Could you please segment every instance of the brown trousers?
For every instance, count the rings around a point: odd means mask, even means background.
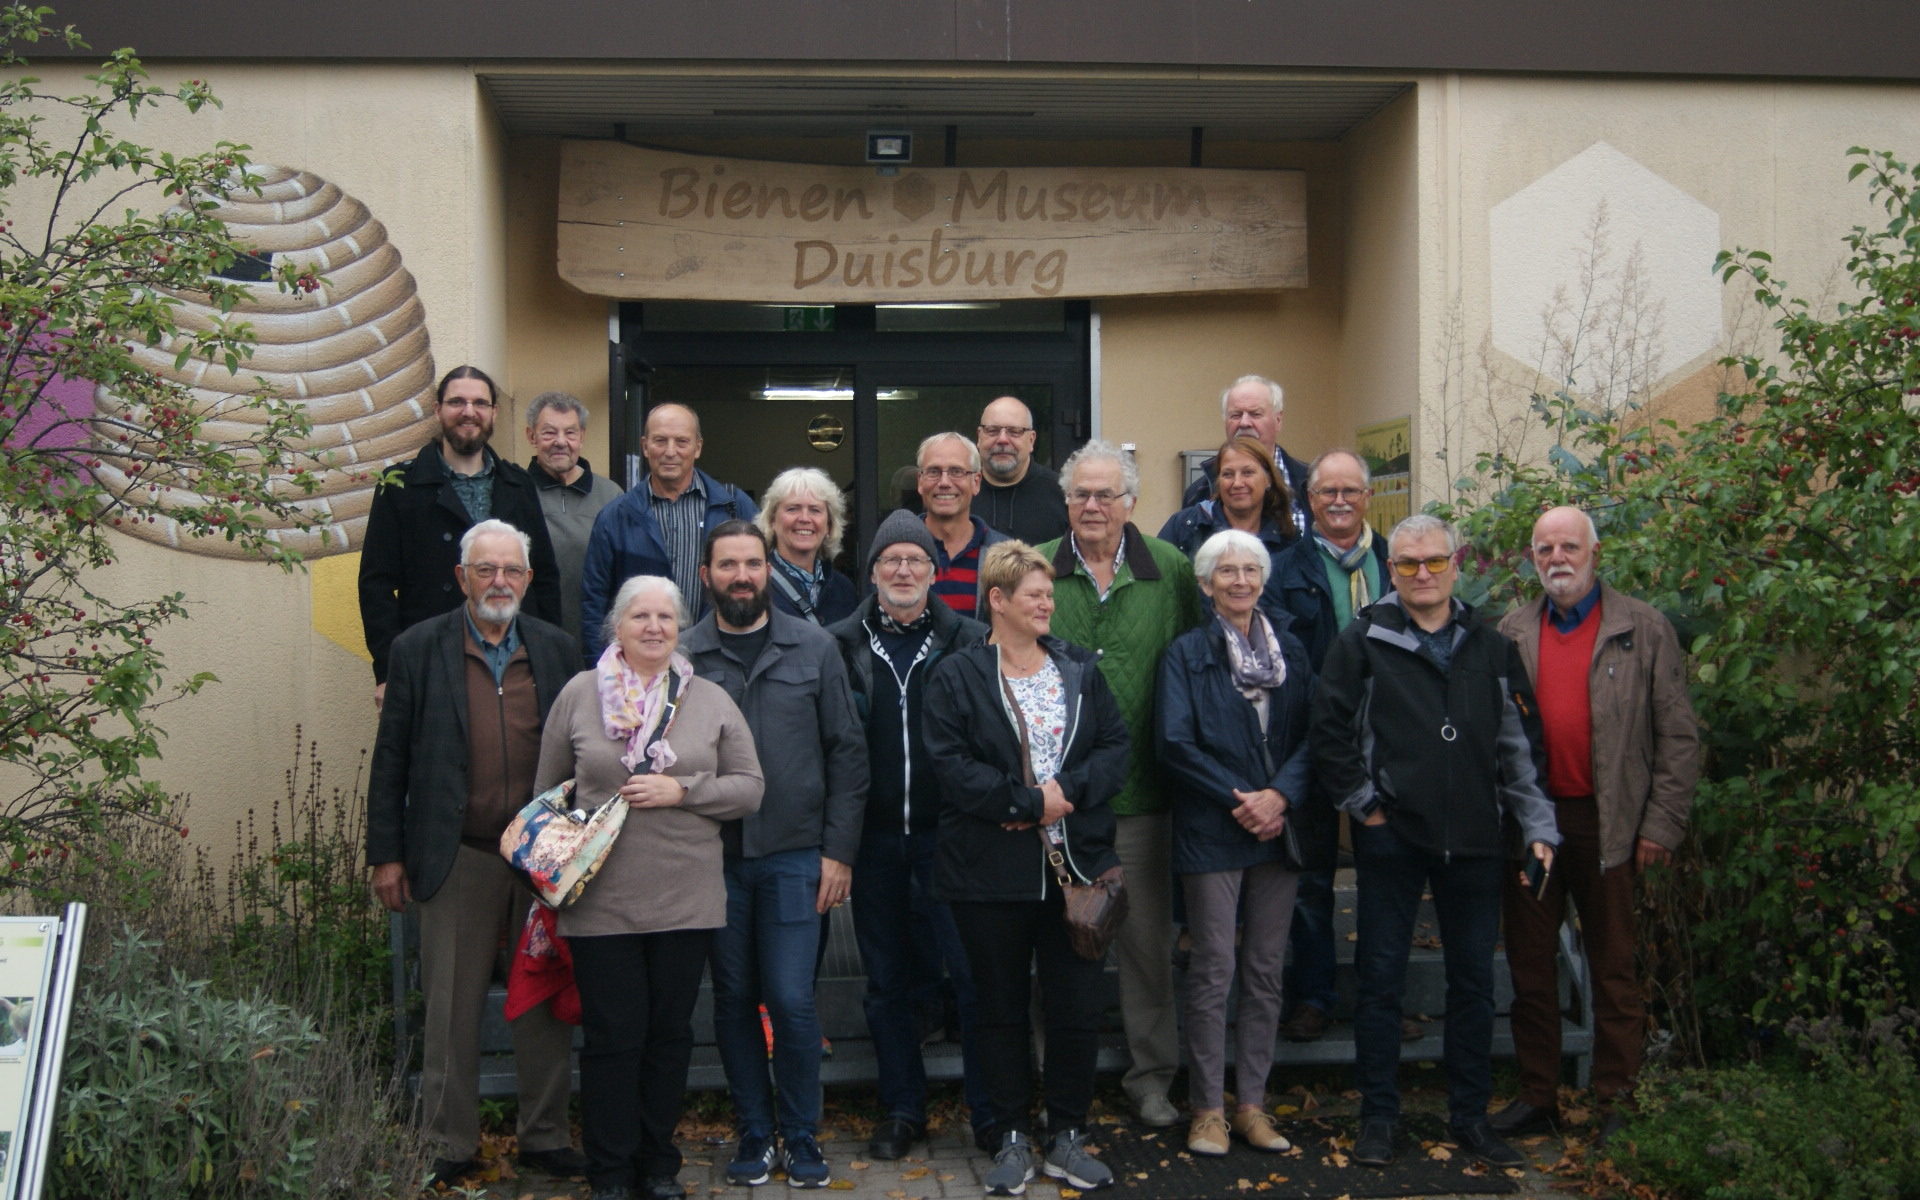
[[[532,897],[498,854],[462,844],[448,878],[430,900],[418,902],[422,988],[424,997],[423,1062],[420,1090],[422,1128],[440,1147],[440,1157],[461,1161],[475,1156],[479,1140],[478,1069],[480,1031],[486,996],[497,965],[515,949]],[[555,1019],[546,1003],[511,1021],[519,1096],[518,1135],[521,1149],[535,1152],[571,1145],[568,1105],[571,1088],[570,1053],[574,1028]]]
[[[1556,814],[1563,841],[1555,856],[1544,899],[1535,901],[1509,872],[1504,901],[1506,950],[1515,993],[1510,1015],[1520,1073],[1520,1100],[1546,1108],[1556,1105],[1562,1045],[1557,966],[1557,936],[1569,899],[1577,915],[1593,990],[1595,1043],[1591,1084],[1603,1102],[1630,1091],[1641,1066],[1647,1012],[1636,972],[1633,864],[1627,861],[1602,872],[1598,814],[1594,799],[1556,799]]]

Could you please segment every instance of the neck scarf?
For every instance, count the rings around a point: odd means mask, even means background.
[[[884,605],[875,604],[878,627],[881,631],[894,634],[905,634],[919,631],[930,627],[932,621],[931,610],[931,595],[929,601],[922,609],[920,615],[910,621],[904,623],[894,618]]]
[[[1343,550],[1316,534],[1316,539],[1339,567],[1348,573],[1350,612],[1357,613],[1373,601],[1371,572],[1365,568],[1373,550],[1374,533],[1371,526],[1363,523],[1361,535],[1352,548]]]
[[[1216,619],[1225,633],[1231,675],[1235,685],[1248,700],[1257,700],[1262,691],[1282,686],[1286,678],[1285,661],[1268,618],[1256,608],[1252,616],[1248,633],[1243,635],[1225,615],[1217,615]]]
[[[810,606],[817,604],[821,590],[824,586],[827,568],[823,554],[816,554],[814,569],[810,572],[790,562],[776,551],[770,557],[774,570],[798,587]]]
[[[677,676],[676,696],[693,673],[690,663],[676,651],[671,657],[667,668],[651,679],[644,679],[628,665],[617,642],[609,643],[596,664],[598,691],[606,736],[626,743],[627,751],[620,760],[632,772],[663,772],[678,760],[666,739],[670,722],[662,719],[667,715],[668,675]],[[650,744],[646,743],[649,730],[654,736]]]

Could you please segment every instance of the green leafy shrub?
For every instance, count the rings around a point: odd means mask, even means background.
[[[413,1134],[397,1123],[365,1120],[366,1111],[392,1111],[392,1089],[369,1077],[355,1056],[338,1052],[315,1019],[263,996],[231,998],[163,963],[160,944],[129,933],[118,938],[82,988],[69,1041],[48,1187],[52,1197],[94,1200],[121,1198],[363,1197],[413,1193],[431,1154]]]
[[[1891,1200],[1920,1194],[1920,1080],[1910,1048],[1897,1038],[1881,1039],[1862,1052],[1856,1038],[1842,1038],[1805,1059],[1782,1055],[1766,1063],[1715,1069],[1648,1070],[1637,1087],[1639,1114],[1611,1145],[1616,1166],[1633,1179],[1684,1200]]]
[[[1672,615],[1693,658],[1695,698],[1710,754],[1681,871],[1650,880],[1657,905],[1646,942],[1667,1016],[1693,1054],[1724,1059],[1776,1041],[1788,1020],[1832,1018],[1858,1029],[1913,999],[1920,958],[1920,696],[1920,519],[1920,185],[1908,164],[1855,148],[1852,175],[1865,178],[1887,222],[1845,236],[1849,290],[1829,311],[1794,297],[1761,251],[1723,253],[1717,266],[1727,282],[1745,285],[1780,335],[1777,351],[1726,359],[1741,379],[1709,419],[1688,428],[1590,404],[1570,386],[1534,397],[1535,412],[1557,441],[1540,465],[1485,455],[1466,485],[1478,500],[1456,510],[1474,547],[1472,592],[1501,606],[1532,587],[1520,558],[1536,515],[1550,504],[1577,504],[1592,513],[1602,535],[1602,573]]]

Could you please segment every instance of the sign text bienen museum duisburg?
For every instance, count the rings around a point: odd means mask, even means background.
[[[587,293],[621,298],[762,301],[814,304],[1026,299],[1274,289],[1306,286],[1305,182],[1300,172],[1175,168],[907,168],[888,178],[871,169],[694,156],[603,141],[568,141],[563,148],[559,212],[559,269],[563,278]]]

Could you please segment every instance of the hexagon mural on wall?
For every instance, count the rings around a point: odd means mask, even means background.
[[[1607,142],[1596,142],[1494,206],[1489,215],[1492,337],[1494,346],[1552,378],[1570,377],[1583,392],[1614,388],[1622,371],[1635,382],[1625,391],[1639,395],[1657,379],[1720,345],[1723,335],[1722,287],[1711,266],[1721,246],[1717,212]]]

